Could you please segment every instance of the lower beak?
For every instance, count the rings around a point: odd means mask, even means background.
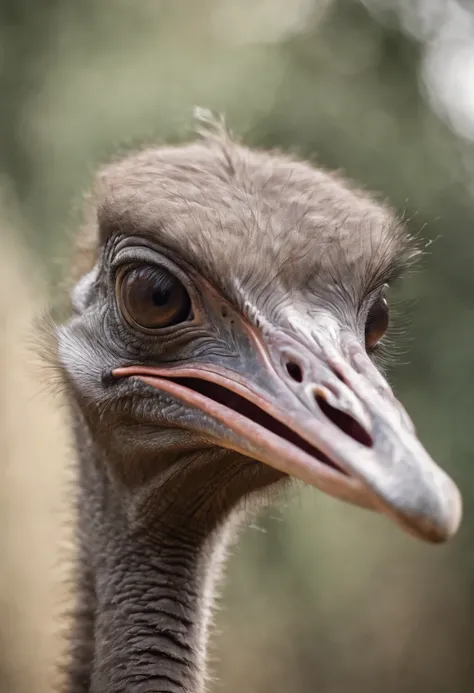
[[[113,370],[115,377],[136,376],[149,385],[172,396],[186,406],[200,412],[201,416],[193,417],[193,426],[219,446],[232,449],[303,481],[341,500],[384,513],[411,534],[430,542],[444,542],[457,531],[461,518],[461,498],[456,485],[433,461],[418,440],[411,420],[355,338],[341,335],[341,343],[318,340],[317,348],[309,348],[285,334],[276,333],[263,346],[261,337],[253,334],[251,348],[244,349],[237,366],[195,363],[182,367],[127,366]]]

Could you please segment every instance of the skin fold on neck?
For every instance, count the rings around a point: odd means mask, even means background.
[[[209,518],[208,523],[187,521],[185,510],[162,517],[155,516],[145,527],[136,524],[133,511],[114,480],[109,477],[99,451],[84,426],[75,426],[79,460],[80,491],[77,528],[79,548],[76,581],[76,601],[67,670],[67,693],[172,693],[180,691],[199,693],[204,690],[206,678],[206,650],[215,583],[219,579],[229,537],[239,513],[228,510],[219,520],[204,511],[202,516]]]

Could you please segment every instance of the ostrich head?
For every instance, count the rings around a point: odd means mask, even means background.
[[[389,285],[414,255],[413,243],[391,213],[335,176],[279,155],[249,151],[221,132],[189,146],[148,150],[104,170],[97,181],[97,225],[82,243],[89,266],[73,290],[74,319],[59,331],[60,360],[73,396],[97,445],[106,451],[110,477],[124,489],[136,521],[171,521],[174,513],[205,530],[221,520],[241,499],[292,476],[344,501],[382,512],[413,534],[436,543],[455,533],[460,519],[460,499],[455,485],[433,462],[417,438],[413,424],[373,361],[389,323]]]

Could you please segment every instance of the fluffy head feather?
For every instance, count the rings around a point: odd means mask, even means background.
[[[340,177],[279,153],[251,150],[234,141],[221,122],[204,116],[199,140],[181,146],[146,149],[99,171],[93,191],[87,201],[85,223],[77,238],[72,274],[75,281],[92,268],[105,245],[124,235],[146,236],[175,252],[204,275],[229,299],[238,303],[253,292],[260,293],[275,282],[327,298],[333,305],[341,296],[356,308],[366,295],[388,281],[417,254],[411,239],[390,210],[362,191],[354,189]]]

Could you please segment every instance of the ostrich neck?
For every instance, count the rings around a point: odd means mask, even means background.
[[[148,532],[133,530],[103,463],[84,431],[77,431],[80,487],[78,526],[79,549],[77,579],[77,600],[70,646],[71,655],[67,673],[66,693],[176,693],[180,692],[199,693],[204,689],[207,634],[213,584],[216,578],[224,547],[224,530],[207,537],[189,528],[156,525]]]

